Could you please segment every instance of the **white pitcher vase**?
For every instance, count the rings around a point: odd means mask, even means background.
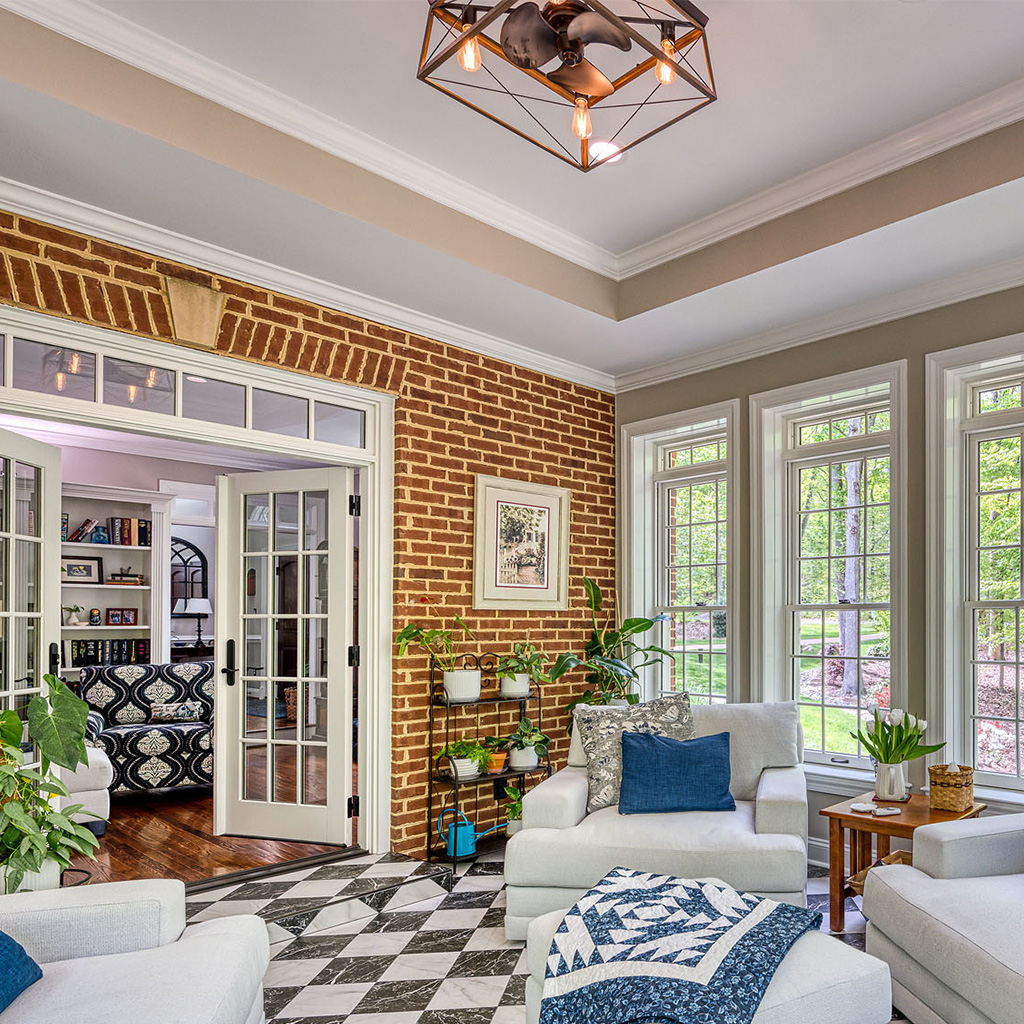
[[[876,766],[875,795],[881,801],[904,801],[907,791],[907,779],[906,762],[894,763],[878,762]]]

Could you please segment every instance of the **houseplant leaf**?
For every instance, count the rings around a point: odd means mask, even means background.
[[[48,697],[38,693],[28,704],[27,715],[30,736],[36,742],[44,759],[67,769],[74,770],[80,765],[88,765],[87,756],[84,742],[88,711],[86,703],[76,696],[55,676],[48,674],[43,677],[49,687]]]

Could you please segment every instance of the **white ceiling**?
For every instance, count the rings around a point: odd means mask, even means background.
[[[230,80],[239,73],[347,125],[356,138],[408,162],[395,176],[426,167],[479,202],[489,190],[504,216],[520,207],[524,229],[567,233],[614,253],[677,229],[769,189],[793,199],[825,179],[815,168],[860,148],[858,158],[835,165],[840,179],[876,159],[893,166],[928,134],[914,124],[1004,85],[1014,91],[1024,33],[1024,3],[704,1],[721,100],[633,152],[622,164],[581,175],[416,81],[414,71],[426,4],[420,0],[262,0],[107,0],[103,5],[55,0],[35,6],[41,20],[61,18],[72,36],[96,31],[111,10],[162,37],[136,37],[138,65],[162,54],[167,78],[191,68],[178,49],[160,50],[168,39],[217,62]],[[0,66],[0,178],[0,206],[38,210],[50,219],[152,249],[192,253],[203,266],[220,266],[220,250],[187,248],[189,239],[266,263],[304,277],[295,288],[358,313],[610,389],[811,339],[1024,281],[1019,239],[1024,235],[1024,180],[1012,182],[617,323],[3,79]],[[75,207],[12,185],[23,182],[87,206]],[[383,28],[391,46],[368,46]],[[0,6],[25,9],[26,0],[0,0]],[[883,141],[891,132],[903,132],[895,146]],[[262,264],[251,265],[250,280],[263,275]]]
[[[642,145],[623,162],[583,176],[415,79],[427,5],[423,0],[219,0],[101,0],[100,6],[189,49],[613,253],[622,253],[1020,79],[1024,2],[865,2],[861,0],[703,0],[719,99],[707,109]],[[599,110],[594,110],[595,137],[600,134]]]

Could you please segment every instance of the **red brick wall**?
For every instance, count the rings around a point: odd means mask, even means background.
[[[612,397],[599,391],[180,264],[0,211],[0,302],[167,341],[174,341],[164,283],[168,275],[221,289],[228,296],[216,348],[224,354],[396,394],[395,628],[423,615],[419,597],[426,594],[448,614],[459,612],[476,633],[481,649],[503,652],[528,635],[549,653],[579,648],[587,622],[580,582],[585,573],[609,589],[614,583],[614,409]],[[477,472],[568,487],[572,490],[570,581],[572,608],[569,612],[474,612],[471,607],[474,476]],[[420,853],[425,842],[428,680],[427,661],[417,654],[394,662],[393,729],[393,846],[403,852]],[[555,738],[552,759],[562,761],[567,750],[562,707],[581,682],[577,678],[549,688],[544,707],[543,729]],[[480,824],[494,823],[496,808],[486,785],[470,815]],[[485,732],[512,731],[516,718],[512,710],[480,718]]]

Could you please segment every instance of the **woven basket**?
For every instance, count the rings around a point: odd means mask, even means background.
[[[297,686],[283,687],[283,692],[286,711],[286,720],[295,720],[297,715]]]
[[[961,813],[970,809],[974,804],[973,783],[973,768],[961,766],[958,772],[950,773],[945,765],[929,766],[930,789],[929,804],[934,809]]]
[[[865,881],[869,871],[875,867],[894,864],[912,864],[912,854],[907,851],[898,850],[884,857],[879,861],[869,867],[862,870],[849,878],[847,883],[850,889],[857,895],[863,895]]]

